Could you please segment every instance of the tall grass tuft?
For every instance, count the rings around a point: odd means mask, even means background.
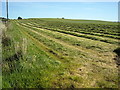
[[[24,38],[22,40],[22,51],[23,55],[26,55],[27,53],[27,40],[28,39]]]

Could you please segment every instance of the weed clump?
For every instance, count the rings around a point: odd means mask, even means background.
[[[11,45],[11,41],[10,37],[4,36],[2,38],[2,45],[3,47]]]

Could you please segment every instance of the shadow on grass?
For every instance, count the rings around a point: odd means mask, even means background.
[[[22,59],[22,55],[23,56],[21,51],[20,51],[11,56],[5,59],[4,61],[7,62],[9,68],[9,72],[7,73],[14,73],[12,72],[16,71],[20,72],[20,66],[21,68],[20,61],[19,61],[21,57]]]
[[[22,56],[22,51],[18,51],[18,52],[11,56],[5,59],[5,61],[12,61],[10,62],[14,61],[18,61],[21,57],[22,59],[23,54]]]
[[[117,54],[115,58],[113,59],[115,60],[117,65],[120,66],[120,48],[115,49],[113,52],[115,52]]]
[[[3,47],[11,45],[11,39],[8,37],[4,36],[3,38],[2,36],[2,45]]]

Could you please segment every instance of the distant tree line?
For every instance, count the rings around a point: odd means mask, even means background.
[[[21,20],[22,18],[23,17],[18,17],[18,20]]]
[[[7,22],[7,18],[1,17],[0,16],[0,20],[5,23]]]

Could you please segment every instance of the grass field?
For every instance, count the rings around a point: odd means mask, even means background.
[[[11,88],[15,87],[24,88],[118,88],[118,69],[117,64],[115,59],[117,54],[113,51],[118,48],[120,43],[119,40],[120,39],[118,29],[118,23],[112,22],[92,20],[79,20],[65,19],[39,18],[41,19],[35,18],[30,19],[16,20],[10,20],[8,24],[8,29],[3,31],[2,46],[3,58],[2,79],[3,85],[2,83],[3,88]]]

